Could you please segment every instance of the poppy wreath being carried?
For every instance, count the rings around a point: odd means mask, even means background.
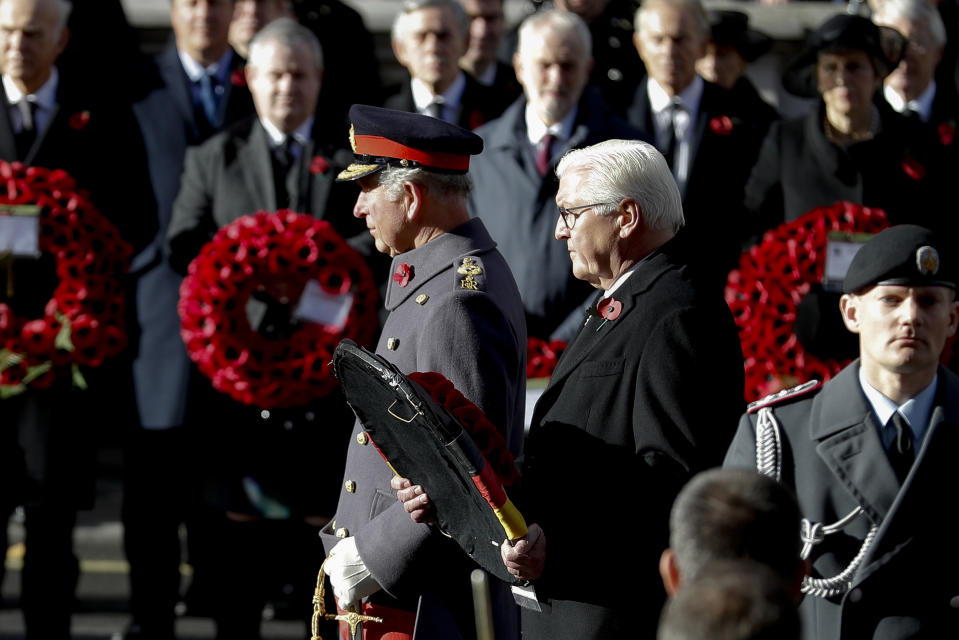
[[[823,282],[828,232],[876,233],[889,225],[884,211],[847,202],[837,202],[829,206],[813,209],[797,219],[783,224],[765,233],[761,242],[742,254],[739,268],[729,274],[724,295],[738,327],[743,352],[745,371],[745,400],[751,402],[782,389],[813,379],[828,380],[848,362],[829,359],[821,359],[804,350],[795,333],[797,307],[814,284]]]
[[[189,266],[188,274],[181,285],[178,309],[181,320],[181,333],[189,355],[201,372],[212,380],[213,387],[242,403],[266,409],[298,406],[332,392],[337,383],[327,367],[337,344],[346,337],[362,344],[371,341],[377,325],[376,292],[372,275],[361,255],[347,245],[328,222],[316,220],[309,216],[284,210],[275,213],[261,212],[243,217],[220,229]],[[246,307],[254,294],[264,294],[281,301],[299,301],[309,281],[316,281],[323,293],[332,296],[352,295],[349,311],[342,325],[336,326],[312,322],[294,322],[291,334],[277,338],[265,335],[252,328]]]
[[[0,161],[0,215],[5,215],[4,207],[35,207],[38,217],[37,249],[53,257],[58,282],[40,318],[17,317],[9,304],[0,303],[0,398],[19,394],[29,389],[48,389],[58,377],[71,376],[73,384],[84,389],[86,385],[80,367],[98,367],[104,360],[121,352],[127,343],[124,319],[126,301],[124,288],[119,276],[127,271],[133,247],[122,239],[116,227],[91,204],[85,191],[77,189],[75,180],[66,172]],[[6,273],[8,297],[14,297],[12,271],[15,264],[7,253]]]

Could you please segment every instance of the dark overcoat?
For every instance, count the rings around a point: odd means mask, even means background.
[[[878,421],[859,385],[857,360],[819,390],[798,395],[771,405],[783,436],[782,481],[796,492],[802,516],[815,523],[833,524],[860,506],[865,512],[840,533],[825,536],[824,541],[814,547],[811,557],[813,577],[833,577],[846,568],[859,550],[870,527],[876,524],[878,532],[846,594],[827,599],[806,595],[800,608],[804,638],[823,640],[855,638],[893,639],[919,637],[942,638],[955,636],[959,626],[959,554],[955,552],[956,518],[950,502],[956,486],[955,453],[959,444],[959,378],[940,367],[937,394],[929,428],[909,475],[900,486],[880,439]],[[743,416],[724,466],[756,468],[756,412]]]
[[[717,292],[692,278],[683,238],[678,236],[650,255],[612,296],[623,304],[618,318],[607,321],[592,316],[562,356],[545,391],[535,407],[525,453],[523,507],[529,521],[539,522],[545,532],[547,553],[545,574],[535,583],[539,598],[546,599],[542,614],[523,610],[523,636],[532,640],[548,640],[635,637],[652,639],[665,595],[658,572],[659,555],[668,545],[668,515],[675,495],[693,473],[719,464],[742,408],[743,372],[740,345],[730,312]]]
[[[944,200],[941,173],[943,158],[932,132],[921,124],[908,121],[884,104],[878,106],[881,124],[875,137],[842,148],[828,139],[823,129],[824,107],[822,103],[803,117],[776,122],[771,126],[745,189],[745,204],[759,232],[785,222],[794,220],[816,207],[827,206],[841,200],[884,209],[893,224],[909,222],[937,229],[947,222],[940,214]]]
[[[523,309],[512,275],[481,221],[474,219],[414,250],[394,257],[394,272],[402,265],[411,276],[405,286],[392,279],[385,304],[389,314],[376,350],[404,372],[435,371],[444,374],[468,398],[479,406],[501,431],[514,454],[522,447],[525,389],[526,337]],[[355,536],[358,552],[383,590],[371,596],[371,603],[411,611],[439,608],[452,615],[461,636],[472,637],[474,626],[469,591],[469,569],[476,566],[452,542],[427,525],[413,523],[389,486],[393,474],[366,436],[362,425],[357,421],[347,455],[346,470],[335,518],[321,533],[327,553],[344,537]],[[498,617],[497,638],[515,638],[516,606],[509,603],[495,612]],[[460,272],[464,257],[473,258],[484,273],[477,276],[478,290],[474,291],[460,285],[466,276]],[[418,633],[417,638],[456,638],[448,632]]]
[[[535,153],[528,140],[525,118],[526,100],[520,97],[499,118],[476,131],[484,140],[484,152],[473,160],[471,171],[474,187],[469,200],[470,215],[483,220],[507,261],[516,279],[525,306],[529,333],[533,336],[547,338],[572,313],[579,314],[591,292],[590,286],[572,276],[566,243],[553,237],[559,214],[554,200],[559,186],[554,171],[559,159],[568,151],[611,139],[646,139],[642,133],[630,127],[611,113],[595,92],[588,91],[579,102],[575,124],[570,139],[553,151],[553,158],[545,177],[536,170]]]

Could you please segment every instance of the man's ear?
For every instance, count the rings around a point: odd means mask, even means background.
[[[671,548],[667,548],[662,552],[659,564],[659,570],[666,593],[671,597],[677,593],[680,587],[681,579],[676,561],[675,555]]]
[[[619,216],[619,228],[618,233],[619,237],[624,239],[641,231],[644,225],[641,207],[635,200],[627,199],[621,202],[621,212]]]
[[[845,325],[848,331],[859,334],[860,318],[859,310],[860,312],[861,298],[855,294],[844,294],[840,300],[840,311]]]
[[[407,205],[406,219],[411,222],[419,220],[423,214],[424,210],[424,205],[427,194],[427,187],[421,184],[411,181],[407,181],[403,183],[404,190],[403,197],[406,201]]]
[[[69,42],[71,34],[68,28],[64,26],[61,30],[56,47],[56,55],[58,56],[64,51],[66,47]]]
[[[401,38],[393,38],[391,41],[391,47],[398,62],[404,67],[408,68],[406,60],[404,43]]]

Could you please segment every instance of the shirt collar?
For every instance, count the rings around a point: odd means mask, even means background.
[[[883,85],[883,93],[886,100],[895,111],[903,114],[910,110],[917,112],[921,121],[926,122],[930,119],[936,91],[936,81],[933,79],[922,93],[914,100],[908,102],[898,93],[888,85]]]
[[[898,406],[890,399],[870,385],[865,379],[862,367],[859,366],[859,381],[862,389],[879,422],[880,433],[892,416],[897,410],[903,415],[909,424],[914,436],[915,449],[918,450],[928,428],[933,408],[938,379],[938,374],[933,378],[932,382],[915,396]]]
[[[704,80],[696,74],[691,83],[676,96],[682,103],[686,111],[692,116],[698,113],[699,106],[704,90]],[[647,93],[653,113],[658,114],[667,108],[673,100],[656,80],[650,77],[647,83]]]
[[[226,52],[217,62],[205,67],[198,62],[184,51],[178,49],[177,51],[181,64],[189,79],[193,82],[198,82],[203,74],[207,74],[216,77],[222,84],[225,80],[232,61],[233,49],[228,47]]]
[[[59,76],[57,68],[53,66],[50,76],[44,84],[36,91],[32,95],[32,101],[41,108],[52,109],[56,106],[56,95],[58,86]],[[9,105],[15,105],[23,98],[23,94],[15,84],[12,79],[3,74],[2,78],[3,88]]]
[[[447,90],[437,96],[420,80],[416,78],[411,78],[411,89],[415,107],[420,113],[424,110],[438,97],[442,99],[441,101],[444,107],[450,107],[454,108],[458,106],[466,85],[466,79],[464,73],[460,72]]]
[[[643,264],[650,259],[654,255],[660,251],[656,249],[645,256],[618,278],[609,289],[604,292],[604,298],[609,297],[626,282],[629,277]]]
[[[564,118],[548,127],[542,121],[531,104],[527,101],[525,112],[525,118],[526,126],[529,142],[533,145],[538,144],[544,136],[550,133],[558,140],[565,141],[571,137],[574,124],[578,111],[578,107],[574,107]]]
[[[310,116],[306,121],[289,134],[283,132],[266,118],[258,118],[261,124],[268,136],[271,149],[278,147],[283,143],[287,135],[292,135],[295,141],[301,145],[305,145],[309,141],[313,126],[314,121],[314,117]]]

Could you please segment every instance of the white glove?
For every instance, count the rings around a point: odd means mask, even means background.
[[[347,537],[335,545],[327,559],[325,569],[333,587],[334,594],[342,609],[347,609],[351,605],[380,590],[381,586],[371,574],[359,554],[354,537]]]

